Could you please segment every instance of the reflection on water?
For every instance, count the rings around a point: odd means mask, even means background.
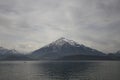
[[[118,61],[75,61],[61,61],[57,62],[53,61],[52,62],[44,61],[26,61],[28,62],[20,61],[1,61],[0,64],[0,80],[120,80],[120,62]]]

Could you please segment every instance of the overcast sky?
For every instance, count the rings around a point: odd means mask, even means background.
[[[120,0],[0,0],[0,46],[7,48],[14,49],[16,49],[20,51],[25,51],[29,52],[37,49],[61,37],[65,37],[69,39],[73,40],[81,44],[83,44],[89,47],[105,52],[115,52],[120,49]]]

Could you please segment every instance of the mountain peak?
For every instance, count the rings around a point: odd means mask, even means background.
[[[66,38],[62,37],[56,40],[57,41],[63,41],[67,42],[72,41]]]
[[[77,43],[75,41],[67,39],[63,37],[60,38],[54,42],[50,44],[55,45],[60,45],[61,46],[67,43],[68,44],[72,45],[76,45]]]
[[[62,37],[56,40],[64,40],[65,41],[69,39]]]

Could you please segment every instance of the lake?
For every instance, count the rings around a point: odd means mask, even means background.
[[[120,62],[118,61],[0,61],[0,80],[120,80]]]

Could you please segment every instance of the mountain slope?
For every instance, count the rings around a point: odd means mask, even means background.
[[[81,45],[72,40],[69,40],[65,38],[61,38],[51,43],[50,44],[43,47],[33,52],[32,51],[31,57],[35,59],[56,59],[61,58],[66,56],[79,55],[92,55],[96,56],[94,55],[99,56],[104,56],[105,54],[97,50],[87,47],[83,45]]]

